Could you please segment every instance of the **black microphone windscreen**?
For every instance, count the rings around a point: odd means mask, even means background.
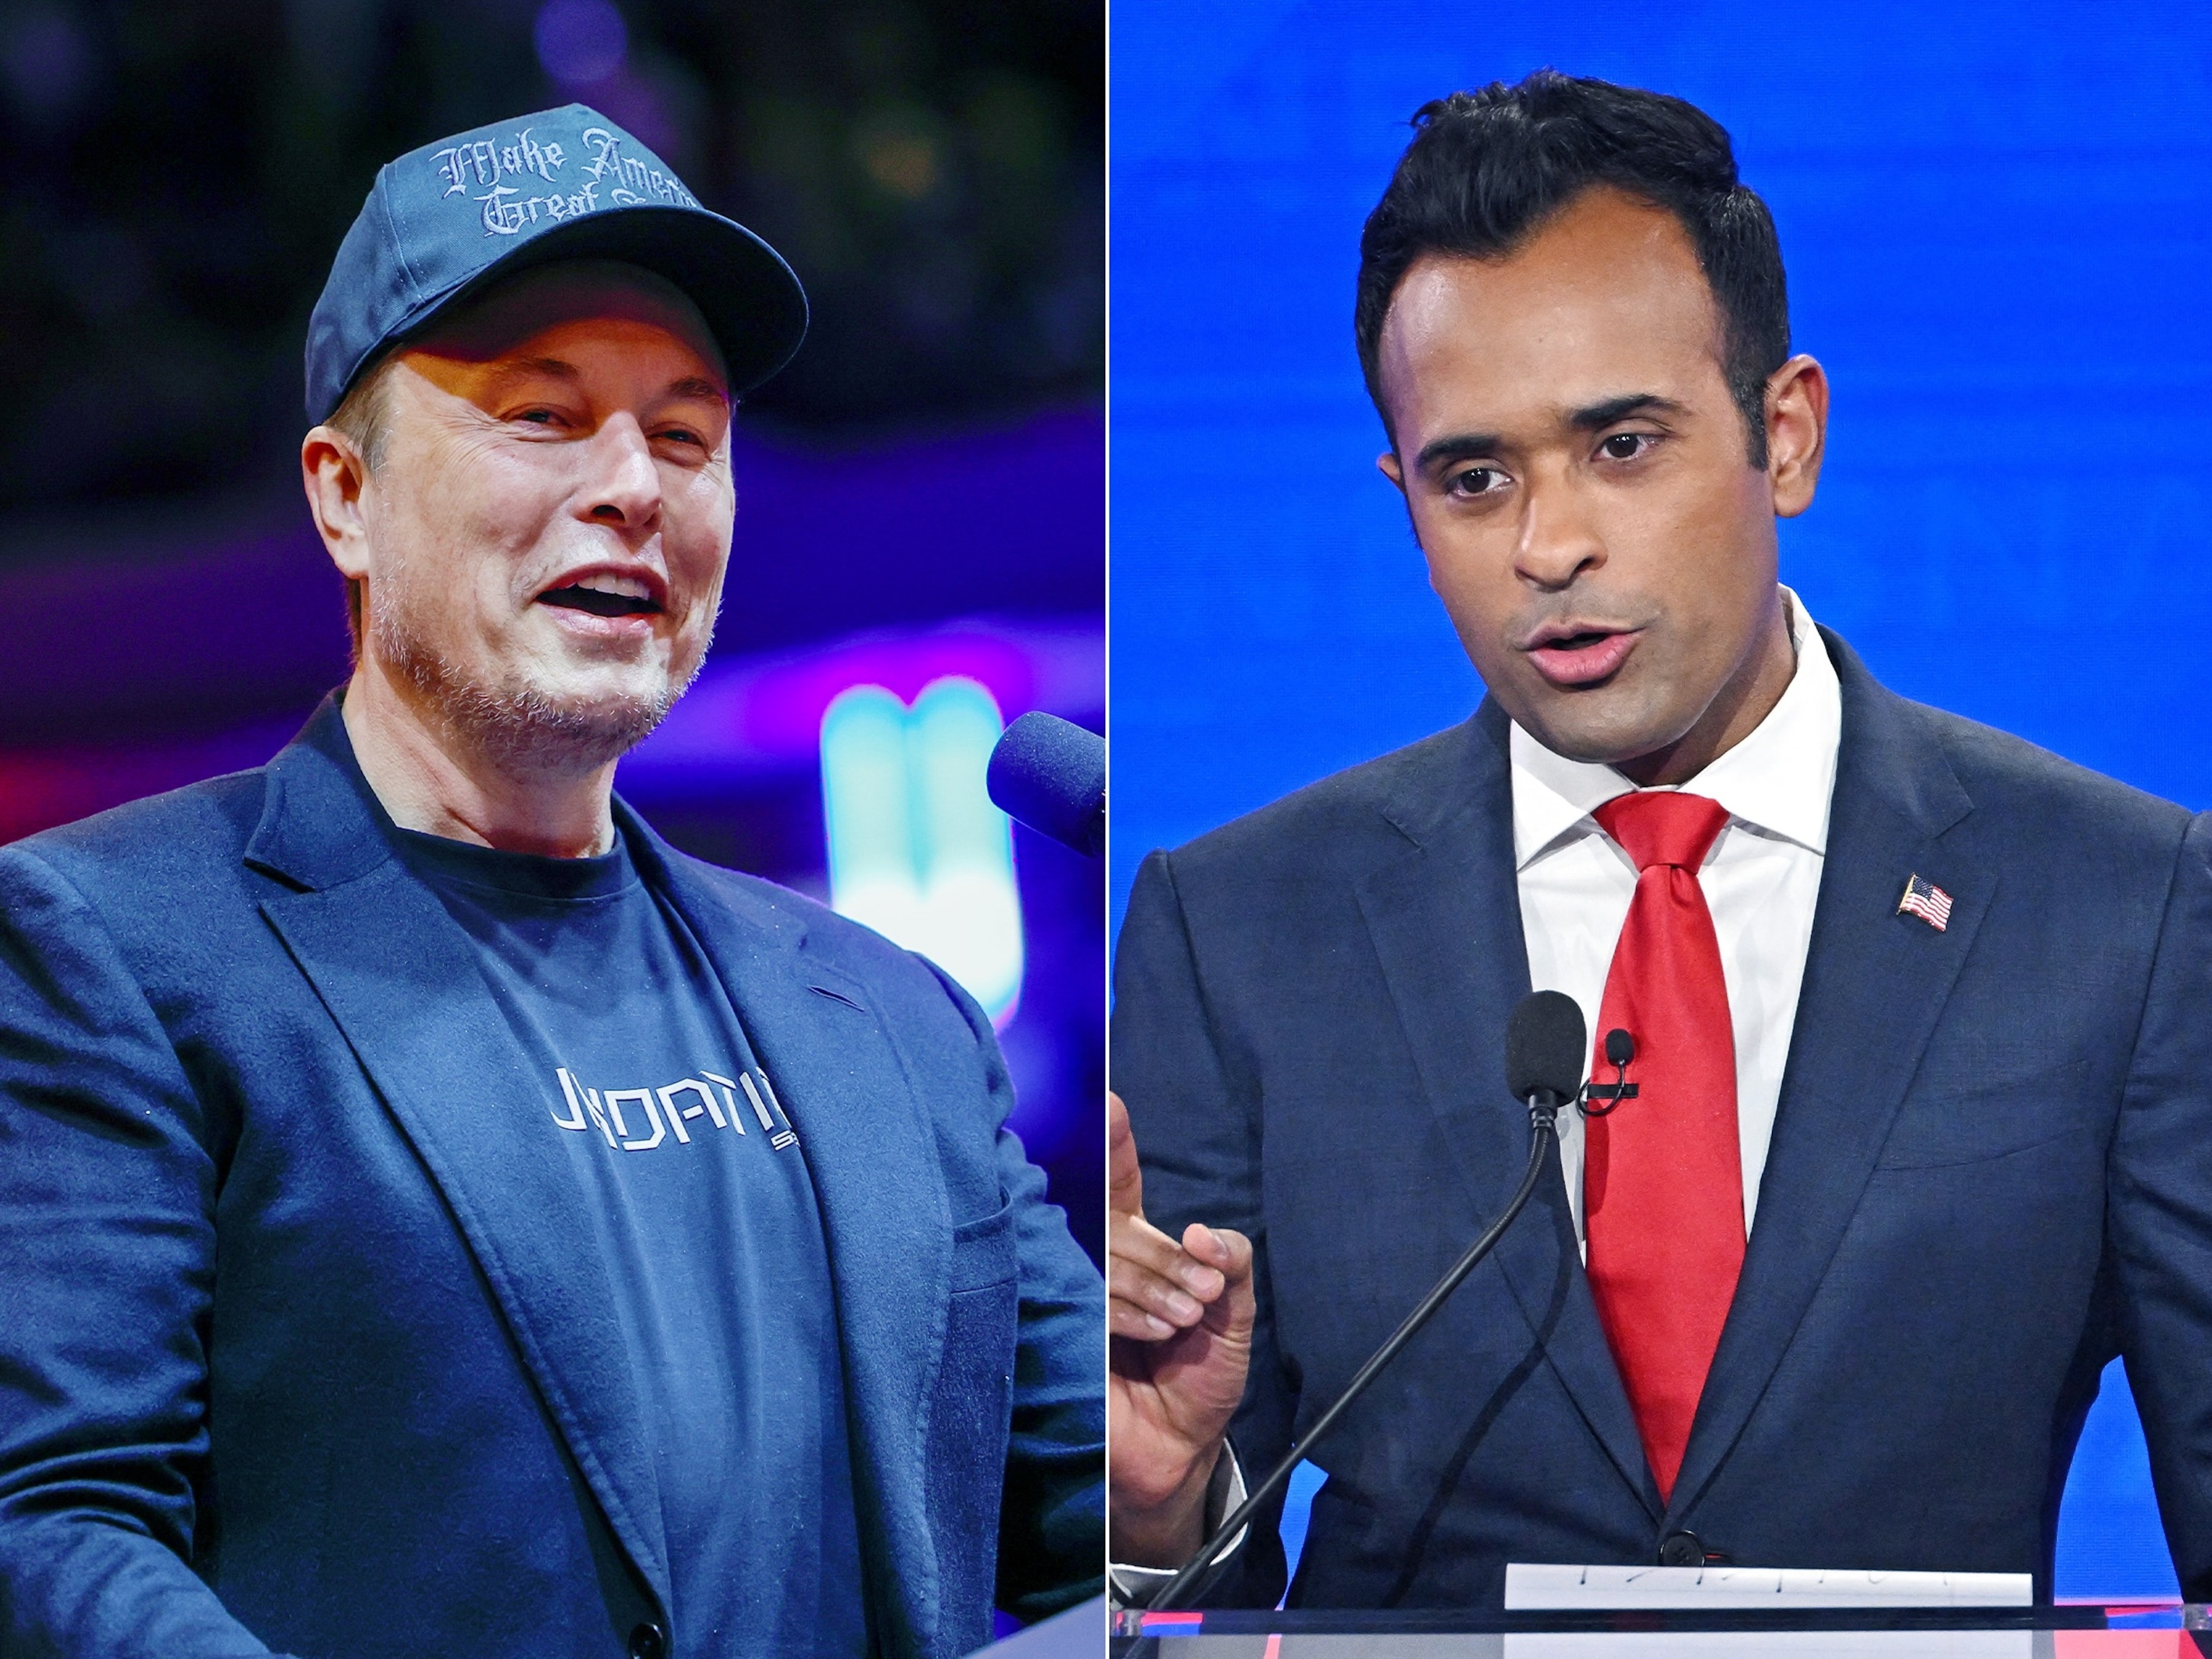
[[[991,800],[1014,819],[1086,855],[1097,856],[1103,849],[1106,776],[1104,738],[1079,726],[1037,710],[1018,717],[1006,729],[993,751],[987,772],[987,787]]]
[[[1579,1006],[1572,998],[1556,990],[1533,992],[1514,1009],[1506,1036],[1506,1066],[1509,1085],[1516,1099],[1526,1101],[1532,1096],[1545,1092],[1563,1102],[1577,1094],[1582,1081],[1587,1026]]]

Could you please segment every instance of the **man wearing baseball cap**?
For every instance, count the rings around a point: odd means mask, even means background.
[[[0,1651],[14,1656],[957,1656],[988,1641],[993,1603],[1032,1618],[1096,1593],[1103,1554],[1101,1285],[1004,1122],[1012,1094],[987,1018],[942,971],[799,896],[677,854],[612,795],[613,767],[679,696],[706,653],[732,548],[731,408],[791,356],[806,325],[799,283],[764,241],[708,210],[634,137],[574,104],[432,143],[385,167],[342,246],[308,330],[303,478],[313,520],[349,587],[355,672],[270,765],[121,809],[0,850]]]

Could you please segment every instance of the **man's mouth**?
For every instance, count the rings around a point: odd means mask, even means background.
[[[1538,641],[1527,647],[1528,655],[1542,677],[1558,687],[1582,687],[1608,678],[1620,668],[1640,639],[1640,630],[1588,629],[1540,636]]]
[[[553,606],[580,611],[604,617],[660,614],[663,609],[643,581],[633,577],[597,574],[586,577],[574,583],[550,589],[538,596],[538,601]]]

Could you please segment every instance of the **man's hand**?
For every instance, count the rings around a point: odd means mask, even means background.
[[[1133,1565],[1181,1566],[1202,1544],[1205,1496],[1231,1418],[1243,1396],[1255,1316],[1251,1243],[1240,1233],[1191,1224],[1180,1244],[1143,1218],[1141,1168],[1125,1106],[1109,1093],[1109,1301],[1111,1358],[1109,1407],[1114,1559]]]

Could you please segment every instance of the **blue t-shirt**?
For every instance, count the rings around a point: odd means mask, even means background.
[[[561,1139],[575,1172],[575,1237],[593,1241],[608,1268],[654,1456],[672,1575],[672,1654],[704,1659],[862,1656],[870,1652],[842,1378],[840,1341],[817,1201],[801,1146],[718,978],[684,923],[640,878],[625,846],[602,858],[570,860],[519,854],[402,831],[402,854],[474,941],[492,995],[541,1071],[542,1097],[520,1128]]]

